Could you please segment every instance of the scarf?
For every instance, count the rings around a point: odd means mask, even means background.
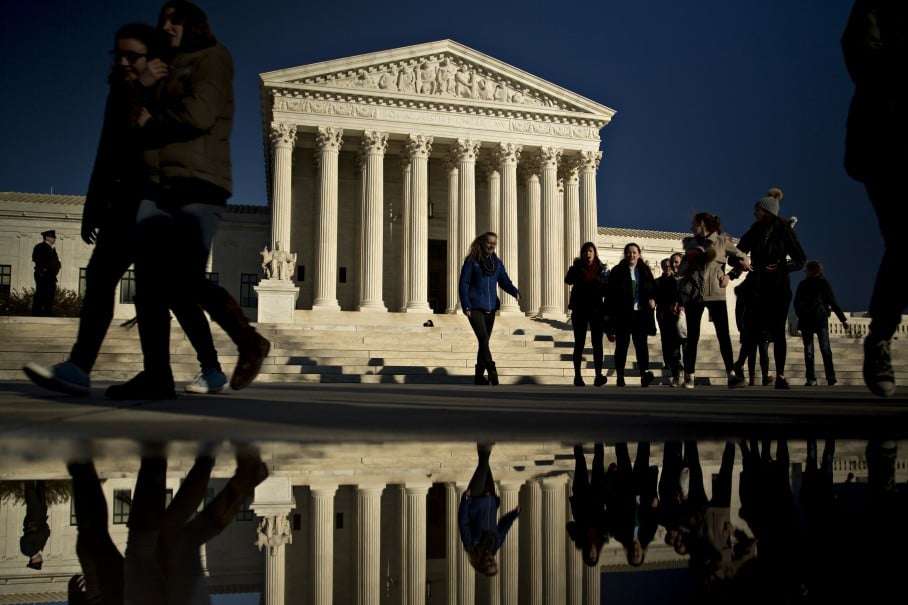
[[[497,264],[494,255],[483,255],[480,254],[479,263],[482,270],[485,274],[490,276],[495,274],[497,270]]]

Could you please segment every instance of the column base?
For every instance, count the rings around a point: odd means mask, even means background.
[[[370,302],[362,303],[359,305],[357,310],[361,312],[366,312],[385,313],[388,311],[383,302]]]
[[[514,306],[504,307],[504,306],[499,309],[499,316],[516,316],[523,315],[523,313],[518,307]]]
[[[566,316],[564,312],[556,308],[557,309],[540,309],[537,315],[538,318],[546,320],[561,321],[566,321]]]
[[[405,313],[414,314],[422,314],[420,313],[431,314],[435,312],[429,306],[427,302],[410,302],[404,311]]]
[[[312,311],[339,311],[341,310],[340,306],[336,300],[316,300],[313,304]]]
[[[255,288],[258,300],[257,323],[293,323],[296,304],[300,289],[292,281],[272,279],[261,280]]]

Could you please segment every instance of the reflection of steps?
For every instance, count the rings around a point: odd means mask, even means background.
[[[290,326],[265,326],[262,331],[274,345],[259,380],[263,382],[284,382],[454,383],[472,381],[476,344],[464,316],[432,316],[435,328],[421,328],[424,317],[395,314],[370,315],[351,313],[317,314],[299,311],[298,323]],[[571,359],[573,340],[569,325],[536,321],[518,316],[498,318],[492,345],[502,383],[570,384],[574,375]],[[65,359],[76,334],[77,320],[65,318],[1,318],[0,323],[0,379],[20,379],[22,363],[29,360],[51,364]],[[93,376],[97,380],[121,380],[131,377],[143,367],[137,329],[127,330],[116,325],[110,330]],[[842,384],[861,384],[862,345],[859,340],[833,339],[837,375]],[[714,336],[706,334],[701,340],[697,372],[698,380],[723,385],[726,377]],[[172,362],[177,379],[188,380],[199,371],[194,352],[178,327],[172,332]],[[794,386],[804,382],[803,346],[798,338],[789,339],[788,377]],[[229,372],[236,360],[234,345],[216,326],[213,331],[224,369]],[[659,338],[650,338],[650,363],[657,376],[662,365]],[[605,342],[606,368],[614,383],[614,345]],[[900,345],[894,345],[897,373],[908,376],[908,362],[900,360]],[[632,346],[627,369],[633,385],[638,374]],[[594,373],[587,348],[584,373],[590,383]],[[817,350],[817,373],[823,377],[822,363]]]

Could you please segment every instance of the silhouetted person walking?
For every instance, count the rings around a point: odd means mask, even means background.
[[[41,570],[43,565],[43,550],[50,536],[50,528],[48,524],[48,519],[45,486],[44,481],[34,481],[30,480],[24,482],[24,496],[26,508],[26,513],[23,523],[23,529],[20,541],[20,550],[24,556],[28,557],[27,567],[37,570]]]
[[[798,319],[798,328],[801,333],[804,347],[807,386],[816,386],[814,351],[814,335],[816,335],[823,361],[828,386],[836,385],[837,381],[830,342],[828,325],[830,313],[834,313],[847,330],[848,326],[847,318],[838,304],[829,283],[824,276],[821,264],[816,261],[809,261],[806,265],[806,277],[798,286],[794,300],[794,309]]]
[[[865,342],[864,379],[869,389],[878,396],[893,396],[897,387],[891,361],[890,342],[901,321],[901,315],[908,302],[908,292],[899,276],[905,256],[904,243],[899,239],[908,219],[908,207],[905,202],[905,149],[908,144],[908,119],[905,89],[906,72],[902,68],[908,60],[908,46],[905,41],[908,30],[908,7],[905,3],[882,0],[859,0],[854,3],[842,40],[845,63],[855,87],[847,122],[845,168],[850,176],[864,184],[878,219],[883,240],[884,250],[870,304],[871,327]]]
[[[595,371],[595,386],[599,387],[607,383],[607,379],[603,372],[604,299],[608,276],[608,270],[599,258],[596,246],[591,242],[585,242],[581,248],[579,257],[574,260],[565,277],[565,283],[572,286],[569,301],[574,338],[573,361],[575,386],[584,386],[581,369],[587,333],[589,330]]]
[[[57,287],[57,276],[61,268],[61,264],[57,253],[54,247],[56,239],[55,230],[49,230],[41,233],[42,241],[33,248],[32,259],[35,266],[34,270],[35,290],[33,300],[32,315],[37,316],[47,316],[51,315]]]

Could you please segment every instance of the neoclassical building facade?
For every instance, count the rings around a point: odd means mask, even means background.
[[[313,275],[302,276],[299,307],[320,310],[399,311],[412,313],[451,312],[457,309],[457,278],[462,260],[476,235],[490,229],[500,235],[499,254],[522,293],[521,303],[504,296],[501,313],[523,313],[559,318],[565,315],[564,270],[584,241],[598,241],[596,175],[601,159],[600,132],[616,111],[455,42],[446,40],[264,73],[261,80],[272,223],[271,244],[298,254],[301,266]]]

